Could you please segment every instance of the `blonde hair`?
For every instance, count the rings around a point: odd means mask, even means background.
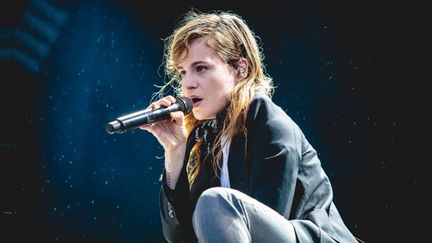
[[[177,27],[170,36],[165,39],[165,50],[164,55],[165,73],[169,79],[161,88],[158,94],[163,97],[164,90],[169,87],[173,88],[176,94],[180,96],[182,95],[180,76],[177,70],[178,64],[183,60],[180,58],[187,58],[190,43],[197,38],[204,38],[208,41],[211,40],[212,45],[208,45],[214,49],[221,59],[235,68],[237,68],[238,63],[243,57],[248,62],[247,75],[244,81],[237,82],[231,94],[231,98],[227,110],[222,130],[217,137],[212,149],[214,157],[214,168],[220,167],[219,162],[222,155],[221,149],[216,149],[221,145],[221,137],[225,137],[226,141],[230,141],[236,134],[242,133],[246,135],[246,131],[245,122],[249,105],[256,94],[261,93],[271,97],[274,90],[272,79],[266,74],[263,62],[264,57],[262,50],[258,44],[259,39],[240,16],[231,12],[216,11],[207,13],[200,13],[195,10],[191,10],[185,14]],[[199,172],[202,160],[199,147],[202,143],[198,142],[191,151],[188,167],[188,178],[191,186]],[[191,112],[185,118],[186,128],[189,134],[197,125],[203,122],[196,119]]]

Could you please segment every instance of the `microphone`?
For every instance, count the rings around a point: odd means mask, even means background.
[[[106,127],[107,132],[111,134],[118,133],[123,133],[127,131],[141,126],[147,124],[163,120],[170,118],[170,113],[177,111],[182,111],[185,115],[191,112],[193,107],[192,102],[189,98],[185,97],[177,97],[176,102],[168,107],[162,106],[156,109],[147,109],[131,113],[117,118],[113,121],[108,123]]]

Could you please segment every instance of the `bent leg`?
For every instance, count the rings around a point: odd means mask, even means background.
[[[296,241],[295,231],[292,225],[289,221],[272,209],[256,200],[239,191],[228,188],[216,187],[204,191],[198,200],[193,216],[193,227],[199,241],[200,242],[275,242],[273,243],[282,242],[287,243]]]

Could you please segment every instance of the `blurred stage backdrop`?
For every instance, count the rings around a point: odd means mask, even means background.
[[[300,126],[318,152],[324,167],[333,184],[335,202],[346,224],[355,235],[366,242],[387,242],[420,239],[421,230],[414,223],[425,205],[419,193],[425,179],[416,175],[420,158],[417,148],[420,143],[416,118],[419,104],[425,103],[423,96],[415,94],[414,49],[417,43],[410,40],[416,34],[413,10],[403,5],[360,1],[323,2],[273,1],[254,3],[233,1],[197,2],[112,0],[106,1],[19,0],[2,2],[0,13],[1,122],[0,145],[1,177],[1,242],[70,242],[163,242],[158,208],[159,178],[163,168],[162,149],[152,135],[140,130],[110,136],[104,126],[116,117],[147,107],[153,94],[164,80],[162,67],[163,39],[169,35],[180,16],[192,7],[202,11],[213,10],[231,10],[241,15],[261,39],[268,71],[277,86],[274,99]]]

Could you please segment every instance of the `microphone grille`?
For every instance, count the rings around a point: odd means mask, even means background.
[[[191,112],[193,107],[193,103],[192,102],[189,98],[185,97],[177,97],[176,99],[176,103],[179,104],[180,109],[185,115]]]

